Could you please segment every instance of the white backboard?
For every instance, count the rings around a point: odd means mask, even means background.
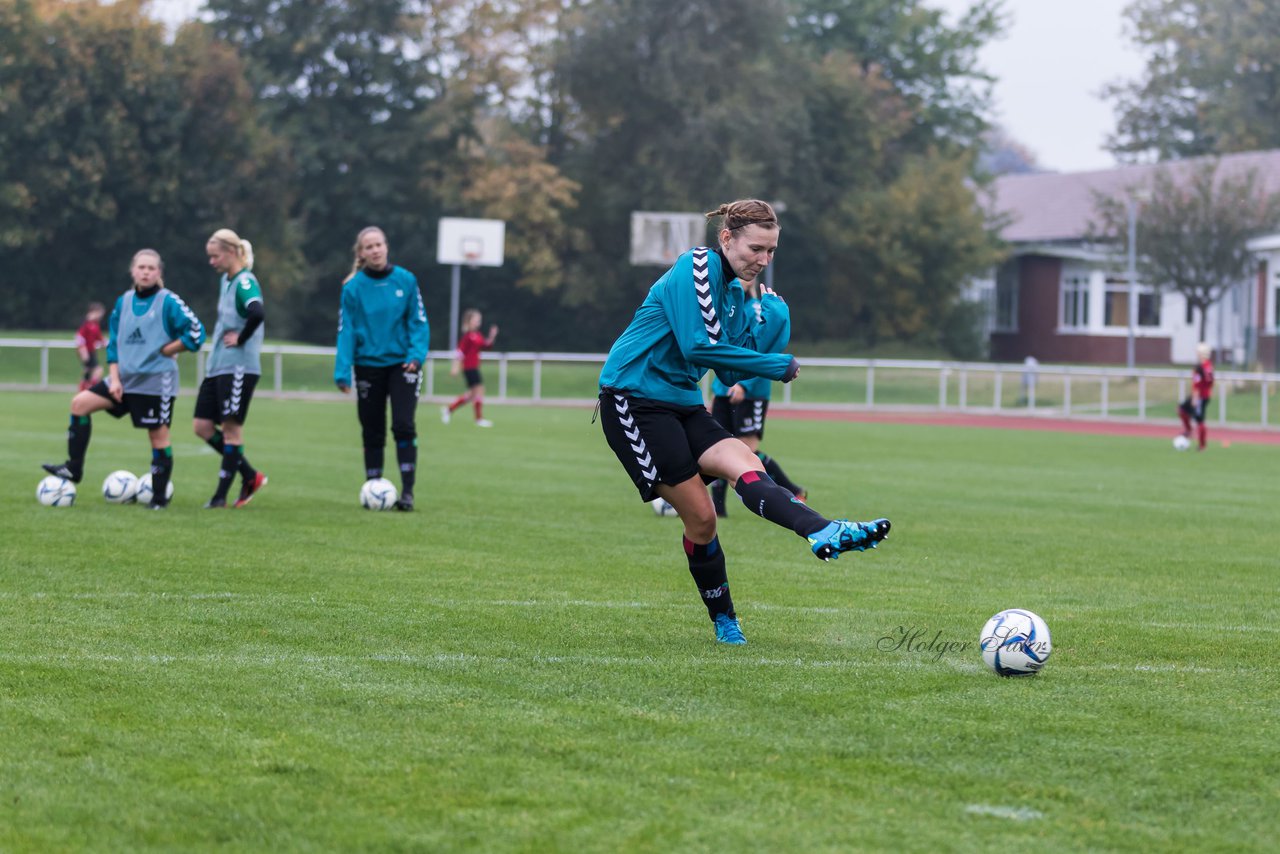
[[[441,264],[498,267],[502,266],[504,259],[505,221],[499,220],[457,218],[441,218],[438,223],[437,261]]]
[[[703,214],[674,212],[648,212],[636,211],[631,214],[630,264],[638,266],[644,265],[671,266],[679,255],[697,246],[706,244],[707,222]]]

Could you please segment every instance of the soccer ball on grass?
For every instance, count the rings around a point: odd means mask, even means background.
[[[140,504],[149,505],[154,498],[154,491],[153,487],[152,474],[149,472],[139,479],[138,486],[135,496],[135,500]],[[166,492],[166,500],[172,499],[174,492],[174,484],[172,478],[167,485]]]
[[[110,503],[117,504],[125,504],[135,501],[139,490],[139,479],[129,471],[119,470],[109,474],[103,482],[102,493],[105,500]]]
[[[997,675],[1010,677],[1035,675],[1042,668],[1049,657],[1052,649],[1049,629],[1043,619],[1034,613],[1023,609],[1009,609],[1000,612],[991,617],[983,628],[980,637],[980,649],[984,661]]]
[[[53,475],[49,475],[41,480],[37,486],[36,497],[42,505],[52,507],[69,507],[74,504],[77,492],[76,486],[72,481]]]
[[[366,481],[362,486],[360,492],[360,503],[365,509],[381,511],[393,508],[398,500],[398,493],[394,483],[384,478],[375,478]]]
[[[1189,449],[1191,445],[1190,440],[1184,435],[1177,435],[1172,441],[1174,449],[1180,451],[1185,451]]]

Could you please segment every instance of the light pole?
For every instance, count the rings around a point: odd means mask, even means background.
[[[1126,353],[1126,366],[1131,369],[1135,367],[1135,341],[1138,304],[1138,296],[1136,286],[1136,248],[1137,200],[1130,194],[1126,199],[1126,206],[1128,233],[1128,331]]]

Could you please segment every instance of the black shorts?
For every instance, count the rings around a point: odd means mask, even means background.
[[[718,396],[713,399],[712,416],[733,435],[738,437],[747,436],[755,436],[762,439],[764,432],[764,424],[767,414],[768,400],[745,398],[737,404],[733,404],[728,396]]]
[[[1197,403],[1193,404],[1191,398],[1187,397],[1181,404],[1180,409],[1198,423],[1203,423],[1205,419],[1205,414],[1210,401],[1207,399],[1202,399]]]
[[[240,424],[245,424],[250,403],[259,375],[246,373],[233,373],[204,378],[199,390],[195,406],[194,418],[212,421],[221,425],[225,420],[233,420]]]
[[[483,382],[480,370],[477,368],[468,368],[463,371],[467,387],[470,388],[479,385]]]
[[[176,398],[125,392],[120,403],[112,398],[107,381],[101,380],[87,390],[110,401],[113,405],[105,412],[115,418],[121,418],[127,414],[131,416],[133,427],[148,430],[171,425],[173,403]]]
[[[632,479],[643,501],[648,502],[657,497],[655,490],[657,484],[677,485],[699,474],[698,459],[715,444],[733,437],[701,406],[683,406],[635,397],[606,389],[600,396],[600,416],[606,440]]]
[[[83,367],[87,370],[91,370],[99,366],[99,363],[95,351],[90,351],[89,356],[83,361]]]

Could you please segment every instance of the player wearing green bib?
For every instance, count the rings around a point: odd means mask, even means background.
[[[254,469],[244,454],[243,428],[254,389],[261,374],[261,351],[265,313],[260,285],[251,270],[253,264],[252,245],[225,227],[215,232],[206,243],[209,265],[222,275],[219,284],[218,317],[213,336],[213,348],[197,398],[193,424],[194,432],[222,455],[219,479],[214,495],[206,504],[206,508],[225,508],[229,489],[236,474],[241,475],[241,491],[233,506],[238,508],[248,503],[267,482],[266,474]]]

